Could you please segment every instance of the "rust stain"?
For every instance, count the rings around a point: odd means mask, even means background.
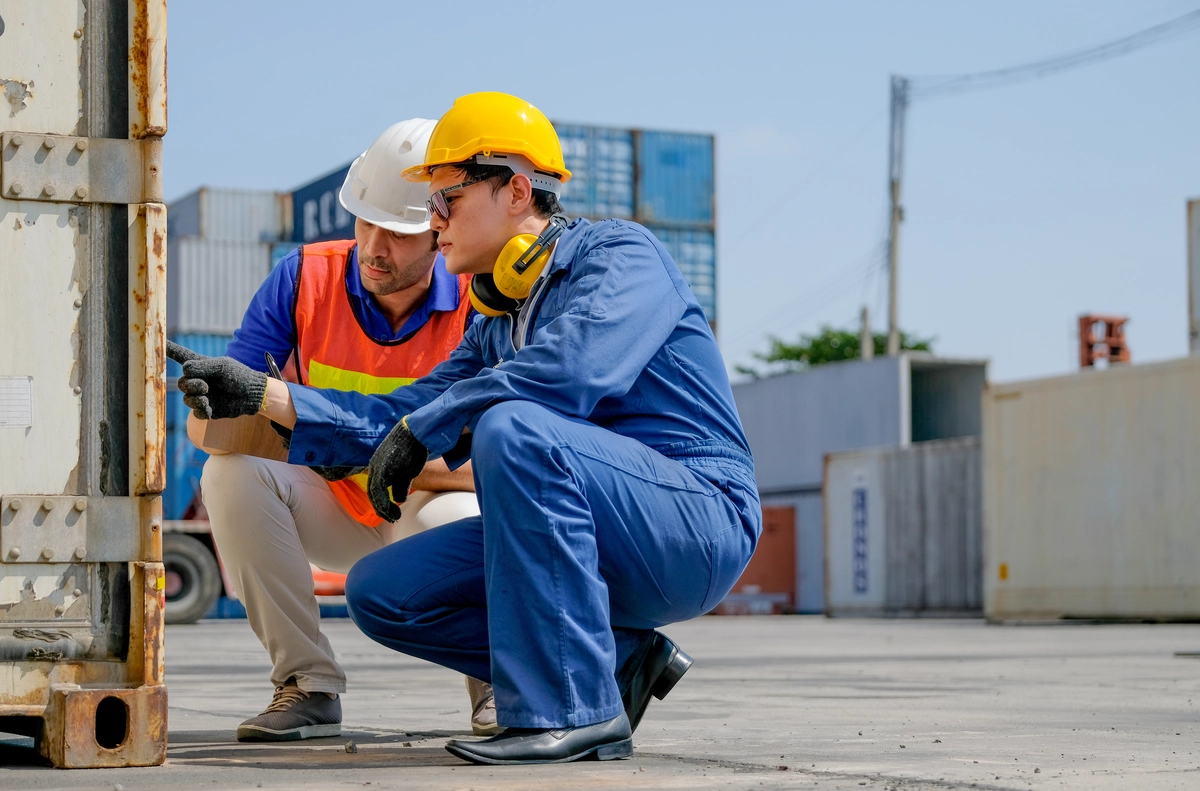
[[[86,689],[54,688],[45,710],[43,735],[38,744],[39,751],[59,768],[89,768],[160,765],[165,759],[167,740],[166,720],[167,696],[165,686],[156,685],[136,688]],[[106,716],[119,719],[126,738],[115,746],[102,746],[97,739],[97,722]],[[115,706],[105,702],[115,698],[120,704]]]
[[[138,562],[143,569],[144,590],[143,595],[144,609],[143,630],[144,684],[161,684],[164,676],[164,621],[165,599],[165,568],[161,562]]]
[[[135,138],[145,136],[145,131],[142,127],[148,117],[148,96],[150,88],[150,75],[149,9],[147,0],[141,0],[133,4],[133,17],[129,56],[129,75],[131,84],[135,92],[139,122],[133,125],[132,131]]]
[[[160,229],[156,229],[153,233],[152,249],[155,259],[161,259],[164,254],[165,242],[165,235]],[[164,265],[159,262],[158,267],[160,271],[164,271]]]
[[[166,82],[165,41],[160,43],[163,50],[163,63],[161,108],[151,106],[156,81],[151,73],[155,61],[153,49],[156,43],[151,38],[151,3],[162,5],[160,0],[135,0],[132,10],[133,14],[129,53],[129,74],[131,86],[136,97],[137,115],[138,120],[131,125],[131,137],[138,139],[148,137],[160,137],[166,134]],[[162,123],[152,123],[151,118],[162,117]],[[165,7],[158,12],[165,16]],[[153,111],[161,109],[161,116]]]

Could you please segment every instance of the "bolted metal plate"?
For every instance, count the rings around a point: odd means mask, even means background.
[[[107,138],[93,138],[5,131],[0,138],[0,197],[17,200],[81,203],[103,203],[132,204],[161,199],[161,195],[146,194],[161,190],[161,180],[157,178],[161,149],[156,142]]]
[[[87,498],[71,496],[6,496],[0,499],[0,561],[30,563],[67,563],[87,559]]]
[[[25,495],[0,496],[0,563],[40,563],[125,562],[138,560],[141,540],[141,498]]]
[[[119,562],[134,561],[140,558],[142,523],[141,508],[145,497],[93,497],[88,499],[87,557],[88,561]]]

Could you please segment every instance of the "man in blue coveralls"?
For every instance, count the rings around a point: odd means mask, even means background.
[[[654,627],[702,615],[721,600],[744,570],[762,529],[751,458],[719,351],[703,313],[668,253],[646,229],[627,221],[564,223],[556,196],[569,175],[554,128],[535,106],[507,94],[481,93],[459,98],[433,131],[423,165],[405,171],[406,178],[431,182],[432,223],[449,272],[474,274],[470,298],[481,313],[455,352],[429,375],[386,396],[311,389],[271,380],[223,357],[188,361],[180,383],[190,407],[223,417],[260,412],[294,430],[289,461],[311,465],[369,465],[369,495],[380,517],[395,518],[412,480],[428,458],[442,457],[453,468],[471,458],[482,515],[430,530],[370,554],[351,569],[346,588],[351,613],[362,630],[382,644],[493,683],[501,734],[482,741],[449,740],[447,750],[472,762],[492,764],[623,758],[632,754],[632,735],[652,695],[663,698],[692,661]]]

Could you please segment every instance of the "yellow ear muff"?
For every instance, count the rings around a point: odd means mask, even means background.
[[[515,308],[518,304],[517,300],[504,296],[496,288],[492,275],[478,274],[472,278],[468,294],[471,303],[477,312],[485,316],[494,318],[504,315]]]
[[[532,234],[521,234],[509,240],[498,257],[493,272],[493,276],[496,289],[505,296],[517,300],[525,299],[529,294],[534,284],[549,260],[550,246],[542,242],[540,250],[532,251],[534,258],[526,264],[524,260],[532,247],[542,241],[539,236]]]
[[[476,311],[488,317],[499,317],[517,308],[520,300],[527,298],[533,286],[549,261],[553,244],[567,228],[567,218],[556,214],[541,235],[524,234],[514,237],[508,241],[498,257],[491,274],[477,274],[472,279],[469,290],[469,298]]]

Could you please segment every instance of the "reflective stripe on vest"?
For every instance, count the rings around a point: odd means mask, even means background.
[[[470,309],[468,276],[459,276],[459,305],[455,311],[435,311],[420,329],[398,341],[378,343],[366,335],[353,311],[345,284],[354,241],[336,241],[303,246],[295,286],[294,315],[297,360],[301,382],[316,387],[373,394],[389,393],[429,373],[436,365],[448,358],[462,338]],[[366,473],[329,485],[342,506],[357,522],[374,527],[381,523],[366,495]]]

